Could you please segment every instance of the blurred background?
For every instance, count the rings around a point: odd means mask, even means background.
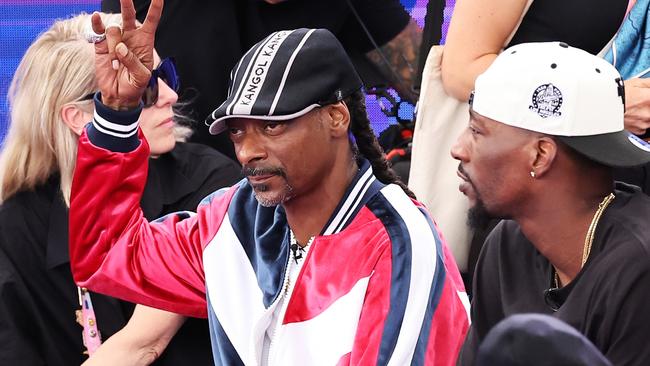
[[[100,0],[0,0],[0,142],[4,139],[8,121],[8,107],[6,97],[13,73],[24,52],[36,36],[51,25],[56,18],[65,18],[72,14],[83,12],[92,12],[100,9]],[[396,118],[386,116],[379,107],[387,102],[370,95],[367,101],[370,118],[377,135],[389,126],[396,123]],[[427,0],[401,0],[402,4],[421,27],[424,27],[424,20],[426,13]],[[412,119],[414,106],[402,102],[398,111],[400,117],[407,120]],[[447,0],[444,15],[444,21],[442,33],[444,37],[454,0]],[[389,89],[390,94],[399,101],[398,95]],[[325,0],[310,0],[314,1],[327,1]]]

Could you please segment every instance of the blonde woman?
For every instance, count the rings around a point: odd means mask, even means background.
[[[80,296],[71,276],[68,254],[68,213],[72,176],[75,164],[78,137],[94,113],[93,95],[96,91],[93,45],[86,41],[85,36],[91,16],[83,14],[70,19],[58,21],[36,39],[24,55],[13,78],[9,93],[11,116],[10,127],[0,155],[0,319],[0,363],[10,365],[78,365],[86,359],[81,327],[76,320]],[[145,107],[140,118],[140,127],[151,148],[150,168],[142,202],[145,217],[153,219],[171,211],[194,209],[203,197],[221,187],[231,185],[239,179],[239,168],[234,162],[207,147],[182,142],[191,130],[176,124],[172,107],[179,99],[174,89],[179,86],[172,59],[162,60],[155,54],[156,69],[143,100]],[[99,339],[105,340],[123,327],[129,319],[134,305],[94,293],[81,293],[85,309],[80,320],[85,324],[86,344],[94,352]],[[195,319],[186,322],[156,365],[212,365],[207,321]],[[183,321],[180,316],[139,306],[137,313],[141,322],[133,321],[140,330],[150,330],[166,336],[153,347],[137,349],[154,351],[147,363],[157,356]],[[119,15],[102,15],[106,23],[122,21]],[[131,348],[125,346],[119,348],[126,352]],[[132,358],[144,356],[133,352]]]

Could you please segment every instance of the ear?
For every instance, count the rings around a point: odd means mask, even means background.
[[[556,159],[557,153],[559,148],[556,142],[553,138],[546,136],[542,136],[537,139],[534,148],[534,155],[532,158],[531,171],[535,172],[536,177],[540,178],[546,174],[551,168]]]
[[[335,104],[328,105],[327,111],[330,122],[330,128],[334,137],[338,137],[345,136],[347,139],[347,135],[350,124],[350,113],[347,106],[344,102],[339,102]]]
[[[75,134],[79,136],[82,132],[85,125],[93,119],[91,114],[83,110],[76,105],[72,104],[67,104],[62,107],[61,112],[61,116],[64,122]]]

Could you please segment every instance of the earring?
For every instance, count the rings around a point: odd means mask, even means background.
[[[530,175],[533,179],[534,178],[536,177],[536,173],[534,171],[530,171]]]

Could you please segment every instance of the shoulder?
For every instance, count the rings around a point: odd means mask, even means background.
[[[442,256],[442,241],[441,236],[434,222],[425,208],[418,202],[407,196],[399,186],[392,184],[388,184],[365,205],[381,223],[387,234],[386,240],[390,241],[393,251],[406,249],[416,255],[412,256],[414,261],[434,261],[438,254]]]
[[[181,165],[187,168],[201,168],[202,170],[209,169],[233,169],[238,171],[239,167],[234,161],[218,151],[208,146],[196,143],[184,143],[178,142],[176,146],[170,153]]]
[[[171,191],[170,196],[183,196],[188,193],[200,196],[199,199],[218,189],[231,186],[241,179],[241,169],[234,161],[217,151],[207,146],[193,143],[177,143],[176,147],[170,152],[157,159],[151,159],[150,169],[155,170],[165,184],[164,190]]]
[[[476,272],[513,271],[520,269],[522,265],[527,266],[532,263],[536,263],[540,256],[530,241],[524,236],[518,223],[512,220],[501,220],[488,235],[480,252],[476,267]]]
[[[46,240],[50,229],[51,214],[54,201],[60,197],[60,193],[52,187],[46,187],[41,186],[32,191],[22,191],[3,202],[0,206],[0,250],[5,251],[6,255],[16,261],[27,261],[24,263],[37,263],[41,255],[45,255]]]
[[[512,220],[501,220],[488,235],[485,240],[484,247],[486,251],[493,252],[499,252],[505,250],[516,250],[520,242],[525,242],[529,244],[532,249],[532,245],[523,234],[518,223]]]
[[[46,220],[49,214],[52,204],[57,197],[58,191],[38,186],[35,190],[21,191],[4,201],[0,206],[0,230],[5,231],[10,227],[14,227],[21,224],[25,225],[34,224],[34,219],[38,222]]]
[[[603,228],[605,240],[605,249],[611,248],[621,245],[627,248],[624,250],[620,250],[621,254],[629,253],[631,255],[641,255],[650,260],[650,225],[648,225],[648,219],[650,216],[650,197],[643,193],[635,187],[619,183],[617,183],[616,197],[614,201],[603,218],[606,223]]]

